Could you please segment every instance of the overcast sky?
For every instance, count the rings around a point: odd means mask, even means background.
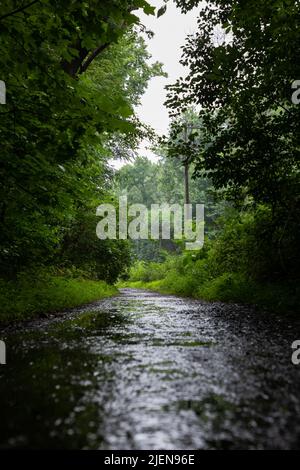
[[[177,78],[185,74],[186,72],[183,66],[179,63],[181,56],[181,46],[184,44],[186,36],[191,33],[195,32],[197,19],[197,9],[187,14],[182,14],[180,10],[176,7],[172,0],[167,3],[167,10],[165,14],[159,18],[157,18],[151,15],[139,14],[141,21],[146,27],[154,32],[154,37],[151,39],[147,39],[148,49],[152,57],[151,61],[158,61],[162,63],[164,71],[168,74],[168,78],[158,77],[151,79],[147,90],[141,100],[141,106],[137,109],[137,113],[141,121],[152,126],[157,133],[161,135],[167,132],[169,121],[168,112],[164,105],[166,94],[165,86],[175,82]],[[144,156],[153,157],[151,152],[147,148],[149,144],[146,140],[141,147],[141,152]],[[152,6],[160,7],[164,4],[162,0],[150,0]]]
[[[168,112],[164,105],[166,94],[165,85],[173,83],[187,72],[183,66],[179,63],[181,56],[181,46],[185,43],[185,39],[187,35],[196,31],[197,13],[199,7],[186,14],[182,14],[180,10],[176,7],[172,0],[169,0],[166,13],[159,18],[152,15],[147,16],[143,13],[137,13],[140,18],[142,23],[149,29],[154,32],[154,37],[151,39],[146,38],[148,49],[152,57],[151,62],[160,61],[163,65],[164,71],[168,74],[168,78],[160,77],[156,77],[150,80],[148,88],[141,100],[141,104],[136,111],[142,122],[148,124],[160,135],[167,132],[169,124]],[[145,140],[141,146],[140,155],[155,159],[155,157],[149,149],[149,142]],[[162,0],[150,0],[150,4],[158,8],[165,4]],[[124,164],[124,162],[114,161],[113,166],[118,168]]]

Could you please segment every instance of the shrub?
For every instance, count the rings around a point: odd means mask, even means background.
[[[138,262],[131,271],[131,281],[142,282],[137,287],[148,287],[164,292],[212,300],[240,302],[263,305],[276,311],[295,310],[299,297],[299,290],[295,268],[287,256],[289,241],[295,237],[294,232],[280,249],[280,241],[283,233],[282,224],[274,224],[274,217],[268,208],[262,206],[254,210],[243,213],[231,212],[223,223],[223,229],[215,240],[207,241],[203,250],[197,253],[187,252],[180,255],[169,256],[164,263],[150,263]]]

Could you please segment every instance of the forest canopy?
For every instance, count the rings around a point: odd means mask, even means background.
[[[12,278],[20,271],[36,265],[76,265],[103,279],[114,281],[130,261],[126,242],[112,243],[108,240],[100,243],[95,234],[95,208],[101,201],[113,197],[110,193],[111,171],[107,161],[112,157],[129,158],[145,132],[150,132],[138,119],[134,110],[151,77],[163,74],[160,64],[150,62],[144,39],[146,33],[135,13],[137,9],[143,9],[146,14],[153,14],[154,10],[145,0],[127,1],[96,1],[84,2],[43,0],[24,3],[10,0],[1,3],[0,25],[1,31],[0,59],[1,79],[5,82],[7,92],[6,105],[1,107],[0,119],[1,151],[1,200],[0,204],[1,232],[1,275]]]

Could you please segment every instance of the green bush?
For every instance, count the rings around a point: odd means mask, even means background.
[[[198,288],[197,296],[207,300],[214,300],[228,302],[228,301],[235,302],[243,301],[245,303],[255,303],[256,299],[253,293],[255,290],[255,285],[249,280],[239,273],[225,273],[216,278],[206,282]]]
[[[144,287],[167,293],[206,299],[211,301],[240,302],[251,304],[258,304],[279,311],[295,311],[299,302],[299,283],[294,276],[295,268],[284,275],[284,265],[278,243],[282,231],[279,225],[274,226],[274,221],[268,208],[260,207],[250,212],[238,213],[232,210],[223,223],[223,228],[215,240],[206,241],[204,249],[197,253],[187,252],[180,255],[169,256],[164,263],[151,263],[139,262],[135,264],[130,273],[130,281],[134,283],[134,287]],[[286,242],[285,250],[288,251]]]
[[[137,261],[132,267],[130,271],[130,280],[134,282],[135,281],[151,282],[156,280],[163,279],[166,273],[167,265],[168,264],[152,262],[147,263],[143,261]]]

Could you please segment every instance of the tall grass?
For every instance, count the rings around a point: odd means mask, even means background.
[[[279,313],[291,313],[300,314],[299,308],[300,290],[298,282],[274,283],[258,283],[238,273],[224,273],[216,278],[204,280],[207,271],[198,271],[198,277],[195,273],[182,275],[173,267],[162,279],[150,280],[130,280],[123,284],[129,287],[153,290],[158,292],[196,298],[211,301],[216,301],[240,303],[256,305]]]
[[[43,278],[40,274],[32,280],[29,276],[22,275],[17,281],[12,281],[0,280],[0,323],[5,324],[13,321],[29,319],[40,314],[57,311],[73,307],[97,300],[106,297],[114,295],[117,291],[116,287],[109,285],[103,281],[94,281],[81,278],[67,278],[60,276],[51,276],[47,275]]]

